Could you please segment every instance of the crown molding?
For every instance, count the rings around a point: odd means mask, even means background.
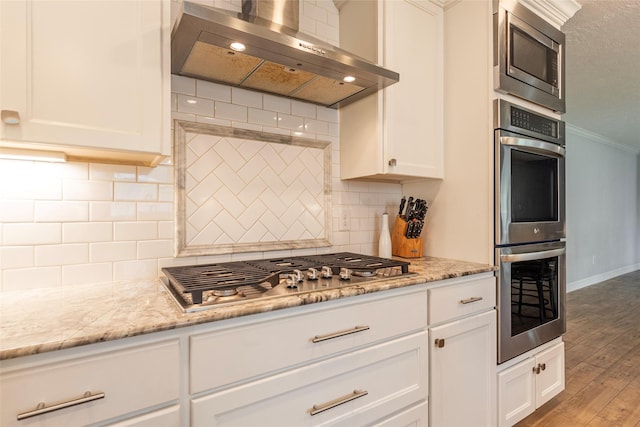
[[[519,2],[559,29],[563,26],[565,22],[573,16],[582,6],[575,0],[519,0]]]
[[[634,147],[614,141],[601,135],[584,129],[573,125],[569,123],[566,123],[566,130],[567,134],[570,132],[575,135],[579,136],[592,142],[604,145],[636,155],[640,154],[640,147]]]

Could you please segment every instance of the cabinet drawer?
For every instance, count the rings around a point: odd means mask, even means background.
[[[494,276],[477,279],[473,279],[456,284],[430,289],[428,290],[429,300],[429,324],[431,325],[463,316],[479,312],[494,307],[496,300],[496,289],[495,278]]]
[[[178,399],[179,395],[179,346],[177,340],[119,350],[86,357],[77,357],[38,366],[13,369],[2,374],[0,378],[0,398],[2,409],[0,423],[3,427],[18,426],[76,426],[85,425]],[[42,401],[46,407],[67,402],[72,402],[82,397],[87,391],[92,394],[103,393],[105,397],[17,421],[17,416],[35,410]]]
[[[421,332],[286,372],[192,400],[192,426],[289,426],[334,425],[346,426],[367,425],[401,409],[426,400],[428,395],[428,353],[426,332]]]
[[[426,290],[418,292],[375,299],[354,302],[336,307],[297,314],[264,322],[192,336],[190,342],[190,392],[194,393],[228,384],[272,371],[285,368],[386,339],[426,328],[426,311],[427,303]]]

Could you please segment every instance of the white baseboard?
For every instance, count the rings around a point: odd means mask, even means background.
[[[640,269],[640,263],[638,264],[634,264],[589,277],[587,278],[572,282],[567,284],[567,292],[570,292],[608,280],[618,276],[632,272]]]

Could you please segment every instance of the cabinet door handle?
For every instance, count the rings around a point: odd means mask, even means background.
[[[445,345],[445,339],[436,339],[435,342],[435,346],[438,348],[443,348]]]
[[[16,125],[20,124],[20,119],[19,114],[17,111],[11,110],[2,110],[0,113],[1,118],[2,122],[8,125]]]
[[[327,410],[356,399],[364,396],[368,394],[368,391],[364,390],[355,390],[349,394],[319,405],[313,405],[307,412],[312,416]]]
[[[483,300],[483,297],[471,297],[466,299],[460,300],[460,304],[467,304]]]
[[[69,407],[101,399],[105,397],[105,392],[96,392],[92,394],[90,391],[86,391],[82,397],[59,403],[46,406],[44,402],[38,403],[36,409],[18,414],[16,419],[19,421],[28,418],[48,413]]]
[[[390,160],[389,158],[388,165],[392,167],[398,166],[397,165],[397,159],[393,158],[391,158]]]
[[[538,364],[537,366],[533,368],[533,370],[535,373],[536,374],[540,374],[540,372],[546,370],[546,363],[541,363],[543,364]]]
[[[324,335],[317,335],[310,339],[314,343],[316,343],[343,336],[351,334],[365,331],[371,328],[368,326],[356,326],[356,327],[349,329],[328,334]]]

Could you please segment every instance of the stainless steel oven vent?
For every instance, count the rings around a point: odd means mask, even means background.
[[[400,75],[324,42],[298,32],[298,2],[277,0],[261,1],[248,1],[244,0],[242,12],[231,12],[185,1],[172,34],[171,49],[172,73],[297,99],[333,108],[338,108],[374,93],[398,81]],[[234,50],[231,43],[241,43],[245,50]]]

